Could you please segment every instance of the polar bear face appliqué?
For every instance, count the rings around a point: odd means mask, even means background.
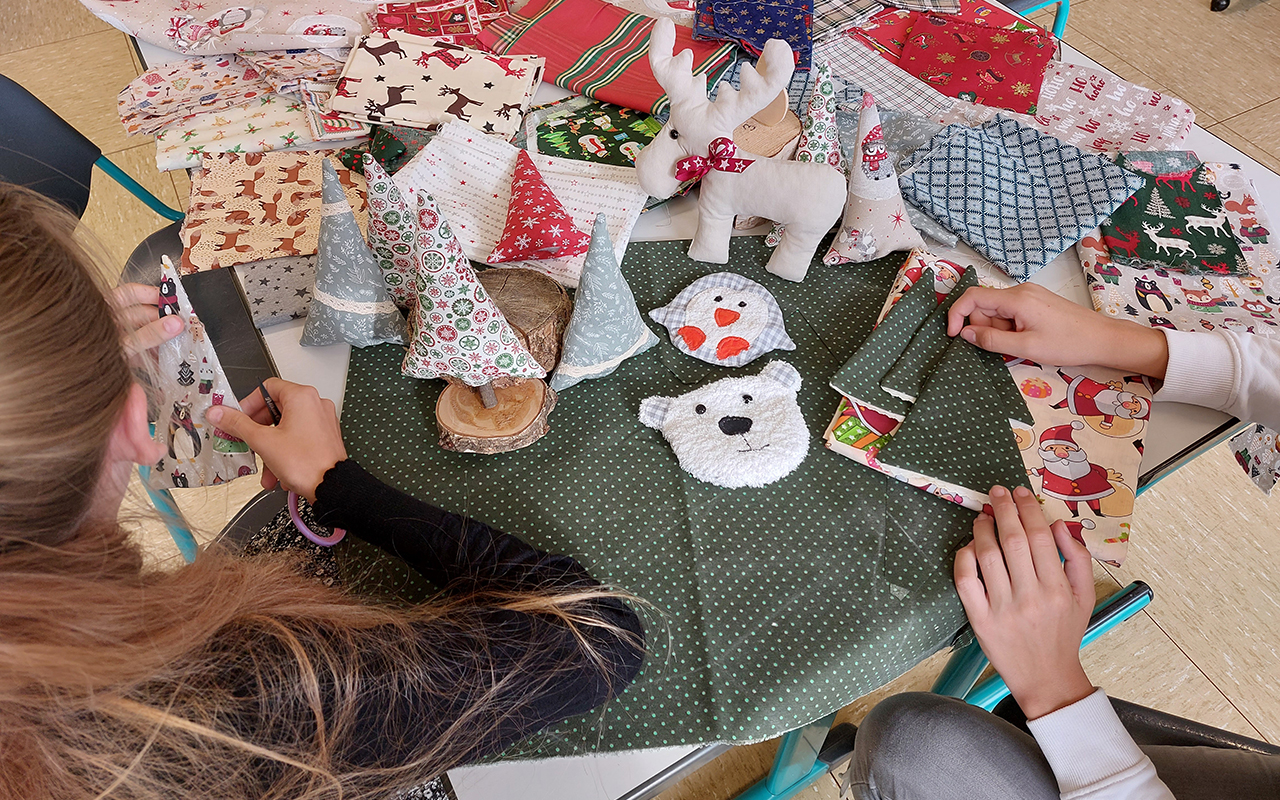
[[[641,402],[639,418],[644,425],[660,430],[675,452],[681,467],[699,480],[727,488],[760,487],[782,479],[802,463],[809,449],[809,434],[796,399],[801,380],[799,373],[786,362],[774,361],[755,376],[727,378],[706,385],[678,397],[650,397]]]

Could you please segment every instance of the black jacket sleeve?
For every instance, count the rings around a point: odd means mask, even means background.
[[[460,759],[466,761],[492,754],[555,722],[591,710],[624,689],[639,672],[643,655],[643,629],[637,615],[622,600],[610,597],[586,601],[574,610],[600,620],[606,626],[578,626],[600,659],[593,659],[565,624],[554,617],[479,606],[467,615],[465,624],[430,632],[434,653],[423,680],[405,680],[403,665],[375,664],[360,700],[360,731],[348,754],[356,764],[389,764],[409,754],[402,748],[424,735],[441,735],[483,695],[488,695],[482,730]],[[491,528],[482,522],[444,511],[384,485],[348,459],[327,472],[317,491],[316,517],[324,525],[341,527],[398,557],[448,592],[590,589],[599,585],[574,558],[539,551],[516,537]],[[441,694],[440,686],[457,685],[457,692]]]

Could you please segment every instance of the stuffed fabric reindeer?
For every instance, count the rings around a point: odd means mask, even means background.
[[[659,19],[651,34],[649,57],[653,73],[670,98],[670,120],[636,160],[637,176],[642,188],[654,197],[665,198],[673,195],[682,181],[701,177],[698,227],[687,254],[693,259],[716,264],[727,263],[734,215],[759,216],[785,225],[785,233],[767,265],[768,271],[790,281],[802,281],[819,242],[840,218],[846,197],[846,180],[839,170],[825,164],[773,160],[737,149],[732,140],[734,129],[767,106],[788,85],[794,69],[794,58],[787,43],[774,39],[766,43],[761,55],[762,72],[746,65],[741,72],[740,91],[723,85],[714,104],[707,99],[705,77],[692,75],[692,52],[687,50],[674,56],[675,28],[670,19]]]

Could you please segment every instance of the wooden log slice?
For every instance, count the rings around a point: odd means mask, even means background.
[[[459,452],[493,454],[519,449],[535,442],[549,431],[548,416],[556,402],[556,394],[544,381],[535,379],[516,379],[515,384],[503,387],[495,385],[496,407],[485,409],[478,391],[461,383],[449,383],[438,398],[436,416],[440,434],[440,447]]]
[[[572,311],[572,304],[565,290],[556,281],[541,273],[526,268],[495,268],[480,271],[477,277],[512,327],[521,342],[547,373],[551,373],[558,363],[561,352],[563,335]],[[494,381],[494,386],[509,385],[519,379],[501,378]]]

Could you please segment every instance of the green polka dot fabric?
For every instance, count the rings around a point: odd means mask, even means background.
[[[1002,358],[958,338],[950,339],[938,365],[926,379],[919,396],[900,428],[877,456],[882,464],[923,474],[939,481],[985,493],[994,485],[1030,487],[1026,469],[1009,421],[1016,418],[1032,424],[1026,404],[1021,400]]]
[[[956,284],[941,303],[936,304],[914,335],[902,355],[881,380],[881,388],[910,402],[915,401],[926,378],[936,369],[952,340],[947,334],[947,316],[952,305],[968,288],[979,285],[975,269],[966,269],[960,276]]]
[[[855,354],[831,379],[831,386],[842,394],[901,418],[908,412],[911,404],[882,390],[880,383],[886,365],[892,365],[901,357],[915,332],[929,315],[938,306],[931,281],[917,281],[900,299],[881,323],[875,328]]]
[[[643,598],[650,654],[640,678],[606,708],[561,724],[518,746],[504,757],[538,757],[721,741],[743,743],[763,740],[815,720],[882,685],[948,643],[965,620],[950,578],[952,553],[968,536],[973,513],[814,446],[796,472],[764,488],[723,489],[697,480],[683,471],[659,431],[642,426],[636,416],[641,400],[654,394],[674,396],[713,379],[755,373],[759,367],[719,368],[680,353],[662,335],[659,345],[624,361],[607,377],[581,383],[559,397],[548,434],[529,448],[492,456],[448,452],[438,446],[434,407],[443,382],[408,379],[399,373],[403,349],[388,344],[351,353],[342,422],[350,455],[380,479],[444,508],[471,515],[547,549],[574,555],[595,577]],[[826,383],[866,338],[904,255],[900,254],[852,268],[813,263],[804,283],[785,282],[763,270],[770,254],[760,238],[733,237],[729,269],[762,284],[778,299],[797,349],[785,357],[804,377],[798,400],[811,436],[819,438],[839,397]],[[621,269],[642,311],[660,307],[708,268],[686,257],[687,242],[630,243]],[[344,575],[414,590],[407,569],[384,554],[375,568],[348,549]]]

